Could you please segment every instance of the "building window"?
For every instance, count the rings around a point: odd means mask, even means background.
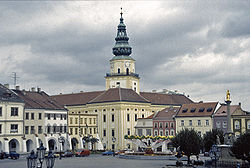
[[[84,123],[86,126],[87,122],[87,118],[84,118]]]
[[[163,136],[163,130],[160,130],[159,132],[160,136]]]
[[[137,114],[135,114],[135,121],[137,121]]]
[[[68,119],[67,118],[67,115],[65,113],[64,115],[64,120]]]
[[[103,122],[106,122],[106,115],[104,113],[103,118]]]
[[[154,136],[158,136],[158,131],[156,129],[154,132]]]
[[[18,108],[16,107],[11,107],[11,116],[18,116]]]
[[[198,120],[198,126],[201,126],[201,120]]]
[[[43,119],[42,118],[42,113],[39,113],[39,120]]]
[[[216,123],[216,128],[221,128],[221,123],[222,122],[218,121]]]
[[[130,135],[130,129],[128,127],[127,131],[127,135]]]
[[[79,134],[78,133],[78,128],[75,128],[75,135]]]
[[[2,107],[0,107],[0,116],[2,116]]]
[[[170,125],[171,128],[174,128],[174,123],[171,122]]]
[[[87,128],[84,128],[84,131],[86,135],[87,133]]]
[[[11,128],[10,133],[17,133],[18,131],[18,124],[11,124]]]
[[[75,124],[78,124],[78,118],[75,118]]]
[[[146,135],[152,136],[151,135],[151,129],[146,129]]]
[[[105,138],[106,134],[106,129],[104,129],[103,131],[103,135]]]
[[[72,136],[73,132],[73,128],[70,128],[70,133]]]
[[[59,130],[60,133],[64,132],[63,131],[63,127],[64,126],[60,125]]]
[[[99,111],[97,110],[96,108],[95,112]]]
[[[38,134],[42,134],[42,126],[38,126]]]
[[[111,119],[112,117],[112,121],[113,123],[115,119],[115,115],[113,113],[112,115]]]
[[[31,113],[31,120],[34,120],[34,113]]]
[[[25,113],[25,119],[28,120],[29,118],[29,113]]]
[[[144,118],[144,114],[142,114],[142,118]]]
[[[63,114],[60,115],[61,119],[62,121],[63,119]]]
[[[144,111],[144,109],[141,110]]]
[[[223,128],[227,128],[227,122],[225,121],[223,121]]]
[[[240,123],[237,119],[235,122],[235,129],[240,129]]]
[[[51,126],[47,126],[47,132],[48,134],[51,133]]]
[[[181,126],[184,126],[184,120],[181,120]]]
[[[90,134],[92,134],[92,128],[88,129],[90,130]]]
[[[189,120],[189,126],[192,126],[192,120]]]
[[[144,135],[142,133],[142,129],[138,129],[138,135],[140,136]]]
[[[154,128],[157,128],[158,127],[158,123],[156,121],[154,124]]]
[[[165,136],[169,136],[169,130],[166,130],[165,132]]]
[[[35,134],[35,130],[34,126],[31,126],[30,128],[30,132],[31,134]]]
[[[64,126],[64,133],[68,132],[67,131],[67,126]]]
[[[206,126],[209,126],[209,120],[206,120]]]
[[[247,121],[247,129],[250,129],[250,121]]]
[[[96,128],[92,128],[94,129],[94,134],[96,134]]]
[[[171,130],[170,133],[171,131],[171,136],[174,136],[174,130],[172,128]]]
[[[107,111],[105,110],[107,109],[103,109],[103,112]]]
[[[56,125],[54,125],[53,128],[53,133],[56,133]]]
[[[159,125],[160,128],[164,127],[163,126],[162,122],[160,122]]]
[[[118,74],[120,74],[120,68],[118,68]]]
[[[56,120],[56,114],[54,114],[54,120]]]
[[[83,118],[80,118],[80,124],[83,124]]]
[[[73,124],[73,118],[71,116],[70,120],[70,124]]]
[[[50,114],[47,114],[48,120],[50,120],[50,116],[51,118]]]
[[[166,128],[168,128],[169,123],[167,121],[166,124]]]
[[[80,134],[83,135],[83,128],[80,128]]]
[[[116,130],[112,129],[112,137],[116,136],[115,135],[115,131]]]
[[[96,118],[93,118],[93,124],[96,124]]]
[[[29,134],[29,126],[25,126],[25,134]]]
[[[127,121],[130,121],[130,116],[131,115],[127,114]]]
[[[92,118],[89,118],[89,124],[92,124]]]

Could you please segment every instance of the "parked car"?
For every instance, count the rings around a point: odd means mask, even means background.
[[[114,152],[110,150],[108,151],[106,151],[101,154],[103,155],[114,155]]]
[[[73,155],[74,154],[70,151],[67,151],[63,153],[62,156],[63,157],[72,157]]]
[[[0,159],[4,159],[10,157],[8,156],[10,155],[5,152],[0,152]]]
[[[76,157],[89,156],[90,154],[90,150],[86,149],[78,149],[75,154]]]
[[[19,153],[12,151],[14,152],[10,152],[9,154],[9,158],[14,159],[19,159],[20,154],[17,154]]]

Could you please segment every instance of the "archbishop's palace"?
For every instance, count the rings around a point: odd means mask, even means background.
[[[115,46],[112,48],[114,56],[110,59],[110,72],[106,73],[105,77],[106,83],[105,90],[99,91],[82,92],[69,94],[49,95],[39,88],[32,88],[29,91],[23,90],[17,85],[14,89],[10,89],[8,84],[4,85],[0,84],[0,150],[7,152],[12,151],[23,153],[29,152],[33,149],[37,148],[42,141],[47,150],[72,150],[81,148],[108,149],[118,150],[128,148],[136,150],[138,147],[130,141],[124,138],[125,135],[175,136],[176,132],[184,128],[194,128],[201,136],[211,129],[216,128],[227,131],[227,104],[216,102],[193,102],[186,95],[164,89],[164,91],[140,92],[140,76],[136,72],[135,60],[131,55],[132,51],[123,18],[122,12],[115,39]],[[240,103],[236,105],[230,105],[230,117],[231,130],[237,136],[245,132],[250,130],[250,114],[242,109]],[[99,140],[94,146],[90,145],[85,141],[84,137],[93,137]],[[164,150],[160,146],[160,150]]]

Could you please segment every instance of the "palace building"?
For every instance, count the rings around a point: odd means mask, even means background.
[[[136,73],[135,59],[131,57],[132,52],[132,48],[129,44],[129,38],[126,31],[126,26],[121,12],[120,22],[118,26],[115,45],[112,50],[114,55],[110,62],[110,73],[106,73],[105,80],[106,78],[106,86],[104,91],[84,92],[69,94],[62,94],[51,96],[57,101],[64,105],[68,110],[68,125],[72,148],[81,148],[86,145],[83,139],[84,136],[92,136],[98,138],[104,149],[113,149],[117,150],[131,147],[132,146],[131,142],[127,142],[124,138],[125,135],[131,134],[135,134],[135,127],[138,118],[145,118],[167,107],[179,107],[183,104],[192,103],[192,101],[184,95],[173,92],[169,93],[145,92],[140,92],[140,79],[139,74]]]

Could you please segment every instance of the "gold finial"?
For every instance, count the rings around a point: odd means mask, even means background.
[[[227,90],[226,99],[226,101],[230,101],[230,94],[229,90]]]

